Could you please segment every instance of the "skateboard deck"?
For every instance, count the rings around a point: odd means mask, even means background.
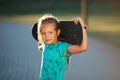
[[[63,41],[67,42],[71,44],[73,44],[80,45],[82,41],[83,35],[81,24],[79,22],[76,24],[72,21],[60,21],[57,26],[58,26],[58,29],[59,27],[61,31],[60,36],[60,40]],[[38,41],[37,35],[38,37],[37,30],[38,23],[36,23],[32,25],[32,35],[34,39]]]

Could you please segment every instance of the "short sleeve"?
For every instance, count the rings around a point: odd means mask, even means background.
[[[71,44],[64,42],[62,42],[60,46],[60,51],[62,55],[63,57],[66,52],[67,52],[68,48]],[[66,57],[68,58],[72,56],[71,52],[70,54],[69,52],[68,55]]]

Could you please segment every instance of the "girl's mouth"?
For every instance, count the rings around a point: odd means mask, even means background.
[[[50,41],[50,39],[47,39],[46,42]]]

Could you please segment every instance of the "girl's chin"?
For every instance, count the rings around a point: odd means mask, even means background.
[[[58,42],[55,42],[47,41],[44,43],[49,44],[54,44]]]
[[[47,44],[52,44],[52,42],[48,41],[44,42]]]

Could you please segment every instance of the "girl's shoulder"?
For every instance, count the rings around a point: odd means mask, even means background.
[[[66,42],[60,41],[59,43],[61,44],[59,46],[62,51],[67,51],[68,47],[72,44]]]
[[[72,56],[72,54],[68,54],[67,52],[70,45],[72,44],[65,42],[60,41],[62,42],[60,42],[61,46],[60,44],[60,49],[62,53],[63,56],[65,56],[65,54],[67,58],[70,58],[68,57]],[[66,54],[67,53],[67,55]]]
[[[60,41],[59,40],[60,46],[64,47],[65,46],[70,46],[71,44],[66,42]]]

